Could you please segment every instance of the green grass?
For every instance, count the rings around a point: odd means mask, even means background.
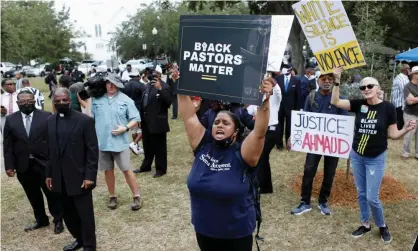
[[[190,204],[186,181],[193,159],[192,152],[188,145],[182,122],[178,120],[170,121],[171,131],[168,135],[168,175],[154,180],[151,173],[137,175],[137,180],[141,187],[141,191],[144,201],[144,208],[137,212],[132,212],[129,207],[131,202],[131,193],[123,178],[121,172],[117,170],[117,194],[119,198],[119,208],[112,212],[106,208],[107,192],[102,172],[98,172],[98,185],[94,192],[94,199],[98,244],[98,250],[182,251],[198,250],[193,229],[190,220]],[[353,239],[349,234],[359,225],[359,209],[329,206],[333,209],[333,215],[329,217],[322,216],[315,207],[311,212],[297,217],[291,215],[290,211],[298,204],[299,196],[290,189],[289,184],[293,177],[303,172],[305,154],[294,152],[279,152],[275,150],[271,153],[272,172],[275,194],[262,196],[262,205],[264,221],[260,233],[266,239],[261,245],[262,251],[335,250],[347,251],[358,250],[411,250],[418,231],[418,200],[406,200],[396,204],[384,205],[386,220],[394,238],[392,244],[384,245],[378,236],[378,229],[374,226],[372,233],[360,239]],[[59,250],[73,240],[67,230],[63,234],[53,235],[52,227],[28,233],[23,232],[24,226],[33,221],[32,210],[20,185],[15,178],[8,178],[2,175],[2,205],[1,238],[2,250],[41,250],[46,251]],[[407,188],[410,193],[417,195],[418,162],[414,160],[403,161],[400,159],[401,141],[391,142],[389,151],[386,174],[392,175]],[[46,106],[50,111],[51,103],[48,99],[48,87],[40,78],[32,80],[33,85],[42,90],[46,97]],[[132,167],[137,168],[142,160],[142,156],[131,156]],[[340,161],[340,169],[345,170],[345,161]]]

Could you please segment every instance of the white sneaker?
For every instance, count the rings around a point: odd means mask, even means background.
[[[141,148],[138,144],[137,146],[137,150],[139,154],[143,154],[144,152],[143,148]]]
[[[134,154],[138,155],[139,153],[138,147],[136,143],[132,142],[129,146],[131,150]]]

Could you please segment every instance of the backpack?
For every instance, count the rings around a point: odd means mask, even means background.
[[[44,80],[45,84],[50,84],[51,80],[52,82],[51,76],[49,73],[45,78]]]
[[[316,90],[314,89],[313,91],[312,89],[307,98],[309,101],[311,109],[312,111],[312,107],[315,105],[316,108],[319,108],[319,104],[315,101],[316,94]]]
[[[256,169],[254,168],[246,168],[243,173],[243,181],[244,183],[247,178],[249,180],[250,188],[250,192],[252,196],[253,201],[256,212],[256,216],[257,230],[255,237],[256,242],[257,250],[260,251],[260,247],[259,246],[258,241],[264,241],[264,238],[260,237],[259,234],[260,229],[262,221],[261,206],[260,197],[259,184],[256,173]],[[242,158],[240,154],[241,144],[236,144],[236,147],[235,154],[240,162],[240,163],[244,164]]]

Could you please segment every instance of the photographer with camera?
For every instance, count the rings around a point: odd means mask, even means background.
[[[96,76],[102,79],[93,79],[89,84],[90,95],[93,96],[91,109],[95,124],[99,145],[99,168],[105,172],[105,178],[109,193],[109,199],[108,208],[113,210],[117,208],[117,200],[115,190],[115,184],[114,161],[123,173],[126,181],[132,192],[133,197],[132,210],[139,210],[142,206],[142,202],[134,173],[132,172],[130,164],[129,134],[129,130],[137,126],[140,121],[140,115],[132,99],[120,91],[124,86],[120,77],[110,73],[102,76]],[[103,82],[107,91],[101,96],[98,95],[103,93]]]
[[[142,120],[141,125],[142,129],[144,153],[145,157],[140,168],[134,171],[135,173],[150,172],[152,163],[155,156],[156,171],[154,178],[160,177],[166,174],[167,170],[167,132],[169,132],[168,115],[168,109],[171,105],[172,99],[170,88],[167,84],[160,79],[162,71],[161,67],[158,65],[149,78],[150,82],[147,87],[142,97],[141,107],[140,111]]]

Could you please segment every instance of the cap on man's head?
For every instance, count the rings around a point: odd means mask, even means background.
[[[129,74],[129,77],[139,77],[140,76],[140,72],[136,69],[132,70]]]
[[[163,73],[162,69],[160,65],[158,65],[155,67],[155,71],[161,74]]]
[[[106,78],[106,80],[110,82],[116,86],[116,87],[120,88],[124,88],[124,86],[122,82],[122,80],[120,76],[116,74],[108,74]]]
[[[414,66],[411,70],[409,74],[410,75],[417,73],[418,73],[418,66]]]

